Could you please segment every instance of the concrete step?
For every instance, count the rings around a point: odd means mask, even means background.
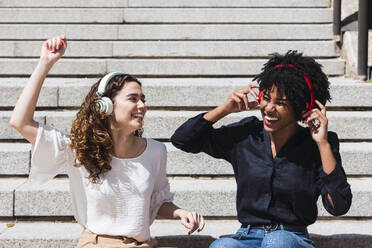
[[[96,23],[121,23],[125,22],[124,15],[124,8],[107,8],[103,10],[102,8],[54,8],[56,7],[48,8],[16,8],[13,7],[9,8],[0,8],[0,23],[24,23],[22,24],[31,23]]]
[[[129,0],[129,6],[144,7],[168,7],[172,6],[183,7],[229,7],[300,7],[329,7],[329,0],[317,0],[313,1],[307,0],[300,1],[290,0],[272,0],[260,1],[244,0],[238,1],[220,0],[207,0],[203,1],[193,0],[175,0],[177,1],[169,0],[159,0],[161,1],[153,0]]]
[[[1,186],[0,191],[8,196],[4,201],[3,208],[8,210],[1,215],[18,217],[25,216],[73,216],[72,205],[67,178],[58,178],[50,181],[40,186],[31,184],[27,182],[19,185],[19,178],[14,182],[10,179],[0,179],[2,187]],[[224,179],[202,179],[179,178],[175,179],[170,179],[171,191],[175,193],[174,201],[176,205],[195,210],[206,216],[212,216],[216,217],[221,216],[236,216],[235,202],[236,188],[236,184],[234,178]],[[350,217],[372,217],[372,206],[371,195],[372,178],[349,178],[349,182],[351,186],[353,194],[353,203],[350,210],[345,216]],[[320,198],[318,204],[319,211],[318,216],[330,216],[323,207]],[[13,185],[14,195],[14,201],[12,197],[12,192],[9,184]]]
[[[170,57],[236,57],[240,58],[249,57],[266,57],[273,52],[284,53],[290,50],[297,50],[307,56],[320,58],[325,57],[333,57],[338,56],[338,49],[333,40],[326,40],[324,41],[88,41],[73,41],[69,42],[64,58],[73,57]],[[0,57],[39,57],[42,41],[0,41]]]
[[[24,175],[29,173],[30,160],[31,156],[31,144],[13,143],[0,143],[0,175]]]
[[[0,181],[0,207],[1,205],[0,212],[0,216],[12,216],[14,213],[14,189],[18,188],[19,186],[25,182],[25,179],[19,178],[1,178]],[[1,232],[1,227],[0,230]]]
[[[121,71],[124,67],[126,72],[132,74],[139,76],[145,75],[150,76],[195,76],[193,77],[202,76],[251,76],[259,73],[262,66],[268,60],[264,59],[173,59],[61,59],[50,72],[49,75],[67,76],[85,76],[89,75],[94,76],[105,73],[109,71]],[[30,75],[38,63],[38,59],[0,59],[0,74],[17,76],[24,75]],[[336,59],[319,59],[318,62],[324,66],[324,72],[329,75],[343,75],[344,71],[344,61],[338,58]]]
[[[92,0],[88,2],[87,2],[83,0],[69,0],[59,1],[53,2],[53,3],[48,0],[22,1],[24,0],[3,0],[1,1],[0,2],[0,6],[1,8],[8,7],[82,7],[86,8],[97,7],[128,7],[128,0],[127,1],[117,0]]]
[[[36,0],[32,1],[14,0],[2,0],[0,3],[0,7],[129,7],[201,7],[311,7],[321,7],[326,8],[330,6],[329,0],[304,0],[300,1],[294,0],[270,0],[262,1],[242,0],[238,1],[222,0],[206,0],[202,1],[194,0],[129,0],[125,1],[119,0],[92,0],[88,2],[81,0],[66,0],[59,2],[52,3],[48,0]]]
[[[252,82],[252,78],[139,78],[143,85],[143,90],[146,96],[146,105],[149,107],[214,107],[222,104],[229,94],[235,90],[246,87],[247,84]],[[93,84],[99,80],[98,78],[47,78],[42,89],[37,106],[44,107],[80,107],[81,103]],[[372,107],[372,102],[369,98],[372,93],[372,84],[343,78],[330,78],[332,101],[326,106],[337,107]],[[11,107],[15,106],[17,100],[28,78],[0,78],[0,106],[7,107]]]
[[[332,24],[226,24],[222,25],[214,24],[176,24],[170,25],[166,24],[162,25],[140,25],[132,24],[120,25],[114,24],[110,25],[104,24],[90,25],[74,24],[0,24],[0,39],[10,40],[41,39],[47,39],[62,34],[66,34],[67,38],[71,40],[170,40],[267,40],[325,40],[323,39],[333,40]]]
[[[328,8],[106,8],[102,15],[102,8],[2,8],[0,11],[0,23],[98,23],[196,23],[313,23],[332,23],[332,9]]]
[[[124,17],[126,22],[143,23],[227,23],[313,23],[332,23],[332,9],[328,8],[254,8],[210,8],[212,9],[198,8],[187,9],[185,8],[163,8],[159,9],[149,8],[132,8],[124,10]]]
[[[340,139],[351,139],[356,140],[370,139],[372,136],[372,131],[370,128],[372,125],[372,112],[368,111],[328,111],[327,116],[329,120],[329,130],[337,132]],[[201,111],[173,111],[151,110],[146,113],[144,128],[144,136],[159,139],[169,139],[176,129],[189,118],[201,113]],[[75,111],[64,111],[60,112],[50,111],[35,112],[35,118],[37,121],[41,121],[45,120],[46,124],[54,126],[63,132],[68,133],[70,130],[72,121],[75,117],[76,113]],[[0,111],[0,139],[19,139],[23,137],[10,127],[9,122],[11,111]],[[244,112],[232,114],[222,120],[216,124],[216,127],[225,124],[236,122],[249,115],[254,115],[260,118],[261,114],[256,110],[254,110],[249,113]]]
[[[233,171],[231,165],[223,160],[215,159],[205,154],[189,154],[177,149],[170,142],[163,142],[167,147],[168,154],[167,171],[169,175],[217,176],[226,175],[233,176]],[[372,168],[370,165],[370,161],[372,161],[372,143],[365,142],[357,143],[346,143],[342,142],[340,145],[340,151],[345,171],[348,175],[367,176],[372,175]],[[31,152],[31,144],[15,143],[0,143],[0,175],[28,175],[29,171]]]
[[[37,222],[17,222],[14,227],[6,229],[0,236],[0,243],[7,247],[21,248],[22,247],[38,248],[55,247],[75,247],[82,231],[81,225],[74,223]],[[219,237],[232,234],[236,232],[240,225],[236,220],[207,220],[206,225],[203,231],[199,233],[187,236],[184,228],[180,225],[178,220],[156,220],[151,227],[151,233],[158,241],[159,245],[164,246],[171,246],[181,248],[200,248],[207,247],[215,239]],[[312,238],[318,248],[347,248],[351,247],[360,248],[368,248],[372,239],[371,234],[372,222],[368,221],[341,220],[327,221],[318,220],[317,222],[309,227]]]

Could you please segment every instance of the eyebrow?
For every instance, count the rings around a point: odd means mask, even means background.
[[[140,95],[136,93],[130,93],[126,95],[127,97],[132,96],[138,97]],[[140,97],[144,99],[145,97],[144,93],[143,95],[142,93]]]
[[[277,98],[274,100],[284,101],[288,101],[288,99],[286,98]],[[270,95],[266,93],[267,94],[263,94],[265,95],[263,96],[270,97]]]

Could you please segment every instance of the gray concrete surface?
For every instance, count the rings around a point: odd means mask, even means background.
[[[146,105],[150,107],[192,107],[196,106],[205,107],[213,107],[222,104],[229,94],[235,90],[246,87],[247,84],[252,82],[252,78],[150,78],[139,78],[143,85],[143,90],[146,96]],[[54,107],[79,107],[92,85],[99,80],[96,78],[47,78],[42,89],[37,106]],[[372,102],[367,96],[372,94],[372,84],[339,77],[340,78],[330,78],[331,86],[331,102],[327,103],[327,106],[338,107],[372,107]],[[1,106],[14,106],[28,78],[4,78],[0,80],[0,102]]]
[[[30,160],[30,152],[31,146],[30,144],[10,143],[0,143],[0,175],[23,175],[28,174],[29,170]]]
[[[179,178],[170,180],[171,191],[175,193],[174,203],[187,209],[192,209],[197,211],[206,216],[236,216],[235,202],[236,186],[234,179],[203,179]],[[15,190],[15,201],[14,216],[72,216],[73,214],[68,183],[68,179],[54,179],[43,185],[32,185],[28,183],[23,184]],[[345,216],[350,217],[371,217],[372,213],[371,188],[372,180],[368,178],[351,178],[347,181],[350,183],[353,194],[353,203],[349,211]],[[321,199],[318,200],[319,216],[330,216],[322,206]]]
[[[0,217],[9,216],[13,216],[14,214],[14,209],[13,209],[15,202],[13,196],[14,194],[14,190],[18,188],[19,186],[25,182],[25,179],[15,178],[1,178],[0,181],[0,207],[1,205],[0,212]]]
[[[90,23],[94,24],[99,23],[328,23],[332,22],[332,10],[328,8],[280,8],[249,8],[245,9],[239,8],[145,8],[105,8],[103,16],[101,8],[0,8],[0,23]]]
[[[232,2],[228,0],[207,0],[203,1],[193,0],[141,0],[94,0],[87,2],[83,0],[65,0],[61,2],[52,3],[47,0],[26,1],[20,0],[2,0],[0,3],[0,7],[78,7],[153,7],[214,7],[218,6],[221,7],[323,7],[325,8],[330,6],[329,0],[304,0],[300,1],[292,0],[269,0],[265,1],[245,0],[237,1]]]
[[[147,25],[132,24],[122,25],[113,25],[105,24],[97,25],[67,24],[0,24],[0,39],[8,39],[12,40],[25,39],[47,39],[64,33],[71,40],[118,40],[191,40],[195,39],[200,40],[232,40],[236,39],[245,40],[259,39],[268,40],[307,40],[311,39],[316,40],[332,40],[332,24],[261,24],[228,24],[224,25],[194,24],[155,25],[151,24]]]
[[[152,57],[193,57],[197,58],[204,57],[235,57],[239,58],[248,57],[268,57],[268,55],[275,52],[284,53],[290,50],[297,50],[304,53],[307,56],[320,57],[334,57],[338,55],[337,48],[332,40],[311,41],[276,41],[271,41],[70,41],[66,52],[63,58],[76,57]],[[0,57],[39,57],[42,41],[0,41]]]
[[[228,175],[233,175],[233,171],[229,163],[220,159],[215,159],[205,154],[189,154],[177,149],[170,142],[165,142],[168,152],[167,173],[170,175],[184,175],[205,176]],[[372,161],[372,144],[368,142],[354,143],[340,143],[340,151],[344,168],[347,174],[352,175],[367,176],[372,174],[372,168],[370,165],[370,161]],[[28,175],[29,171],[31,144],[13,143],[0,143],[0,175]]]
[[[372,125],[372,113],[365,111],[328,111],[327,116],[329,120],[329,130],[337,132],[339,139],[370,139],[372,136],[372,132],[369,127]],[[146,112],[146,116],[144,122],[144,136],[147,137],[162,139],[169,139],[176,129],[189,118],[197,115],[204,111],[174,111],[152,110]],[[46,124],[54,126],[63,132],[68,133],[70,132],[72,121],[75,117],[77,111],[62,111],[60,112],[50,111],[35,112],[36,120],[41,122],[45,118]],[[21,137],[9,124],[11,113],[10,111],[0,111],[0,138],[5,139],[16,139]],[[256,109],[249,112],[234,113],[224,118],[215,125],[216,127],[241,120],[243,118],[249,116],[255,116],[260,117],[260,114]],[[343,128],[347,126],[350,128]]]
[[[66,59],[60,60],[50,71],[48,75],[63,76],[97,76],[101,74],[105,74],[112,71],[123,71],[124,68],[128,74],[154,76],[192,76],[196,77],[201,76],[222,76],[226,77],[231,76],[250,76],[258,74],[262,66],[267,60],[263,59],[219,59],[215,60],[207,59]],[[3,59],[0,59],[0,74],[17,76],[19,75],[28,76],[32,73],[38,62],[38,59]],[[321,59],[316,60],[323,65],[325,73],[329,75],[342,75],[344,72],[344,61],[340,59]]]

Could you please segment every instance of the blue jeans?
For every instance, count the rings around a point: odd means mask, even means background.
[[[309,237],[308,233],[291,232],[283,230],[269,231],[262,229],[251,228],[249,226],[246,228],[240,228],[234,236],[221,238],[214,241],[208,248],[314,248],[313,244]]]

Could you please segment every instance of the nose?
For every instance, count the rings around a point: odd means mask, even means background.
[[[145,108],[146,106],[145,107],[145,102],[144,101],[140,99],[141,100],[138,100],[137,104],[138,108]]]
[[[265,107],[265,110],[268,112],[274,111],[275,110],[275,106],[271,101],[267,103]]]

